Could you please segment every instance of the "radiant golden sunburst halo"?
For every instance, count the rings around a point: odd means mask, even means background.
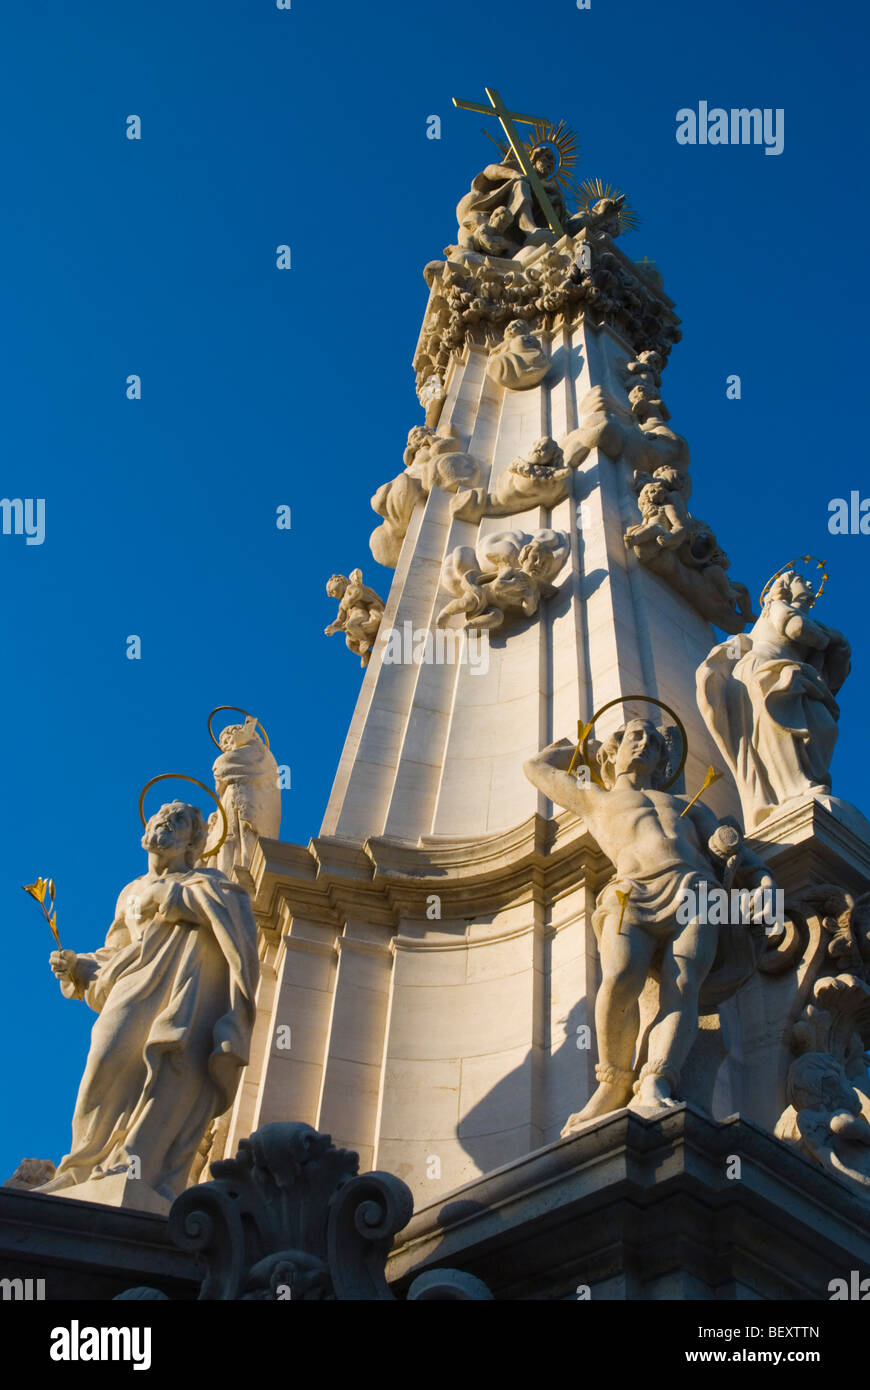
[[[556,157],[556,169],[552,177],[564,190],[578,197],[578,191],[572,179],[572,172],[577,162],[579,151],[577,135],[563,120],[555,125],[549,122],[537,122],[531,128],[531,134],[523,141],[529,154],[535,149],[543,145],[548,146]],[[484,130],[485,135],[499,148],[502,158],[506,158],[510,147],[507,141],[495,137],[488,131]]]
[[[576,134],[563,120],[556,125],[549,123],[538,123],[532,127],[532,135],[528,142],[530,150],[543,145],[549,146],[557,156],[557,166],[553,177],[563,188],[577,194],[571,176],[579,155],[579,147]]]
[[[623,200],[617,210],[620,232],[634,230],[640,223],[641,219],[618,188],[598,178],[583,180],[578,191],[578,208],[581,213],[589,213],[596,202],[604,199]]]

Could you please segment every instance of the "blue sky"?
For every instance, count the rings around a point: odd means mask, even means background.
[[[828,500],[869,486],[856,402],[864,386],[865,64],[868,22],[864,6],[737,0],[729,6],[602,0],[579,12],[574,0],[424,6],[295,0],[289,13],[268,0],[53,4],[35,0],[4,15],[0,89],[5,194],[0,229],[3,276],[3,496],[46,498],[45,544],[1,535],[5,725],[0,901],[5,938],[1,1181],[24,1155],[61,1158],[94,1015],[61,997],[46,964],[52,939],[19,886],[41,874],[55,877],[63,944],[87,951],[102,943],[118,891],[142,869],[137,792],[156,771],[180,770],[209,781],[208,710],[235,700],[260,715],[293,782],[283,799],[283,837],[303,844],[317,832],[361,678],[357,660],[321,631],[335,613],[322,587],[330,572],[359,566],[385,597],[391,577],[370,560],[371,494],[399,469],[407,429],[421,420],[410,362],[427,297],[421,269],[455,236],[454,206],[491,153],[478,117],[452,109],[451,95],[480,101],[491,84],[516,108],[568,121],[581,135],[581,177],[601,176],[629,192],[643,225],[620,242],[628,255],[655,259],[684,324],[662,390],[676,426],[693,447],[693,510],[713,525],[752,594],[791,555],[809,550],[827,559],[832,576],[818,617],[848,634],[858,649],[844,691],[834,790],[869,811],[861,719],[870,691],[861,594],[870,537],[828,535]],[[784,108],[785,151],[676,144],[676,111],[698,104]],[[742,400],[725,400],[727,374],[742,376]],[[275,247],[291,245],[293,270],[276,270]],[[125,399],[128,374],[142,376],[142,400]],[[142,141],[125,139],[127,115],[141,116]],[[292,507],[292,530],[275,529],[276,507]],[[442,140],[426,139],[428,115],[442,116]],[[141,636],[142,660],[126,659],[128,635]]]

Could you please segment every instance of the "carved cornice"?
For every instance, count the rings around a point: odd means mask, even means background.
[[[277,940],[290,916],[339,930],[350,917],[393,932],[406,920],[425,918],[427,896],[438,894],[443,919],[477,917],[527,903],[553,903],[585,881],[597,892],[612,872],[609,862],[597,847],[582,821],[568,811],[551,820],[535,815],[510,830],[479,838],[425,837],[416,845],[388,837],[373,837],[360,844],[333,837],[318,837],[306,847],[265,839],[259,841],[251,864],[255,911],[262,930],[270,940]]]
[[[302,923],[312,923],[319,943],[319,926],[331,929],[327,950],[349,920],[360,920],[389,935],[400,931],[403,921],[426,919],[426,898],[437,893],[445,921],[477,918],[527,904],[553,904],[585,882],[596,895],[612,875],[612,867],[578,817],[566,811],[551,819],[536,814],[511,829],[482,837],[423,836],[417,844],[389,837],[371,837],[362,843],[329,836],[314,838],[307,847],[261,837],[250,865],[254,910],[265,942],[275,948],[294,918],[293,936],[302,944]],[[782,888],[834,880],[857,894],[870,888],[870,847],[817,802],[808,802],[769,822],[749,843],[770,866]],[[439,926],[433,922],[433,942]]]

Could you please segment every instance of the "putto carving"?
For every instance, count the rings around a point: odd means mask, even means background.
[[[505,516],[525,511],[534,506],[552,508],[568,495],[568,483],[573,469],[565,465],[563,451],[551,436],[543,436],[530,447],[526,458],[516,458],[500,476],[492,493],[482,489],[460,492],[451,504],[451,512],[462,520],[477,521],[484,516]]]
[[[205,1270],[198,1301],[396,1301],[383,1273],[393,1239],[412,1217],[413,1203],[410,1189],[398,1178],[386,1172],[358,1173],[359,1155],[332,1145],[331,1137],[300,1122],[272,1122],[241,1141],[236,1157],[211,1164],[212,1180],[189,1189],[176,1200],[169,1215],[169,1234],[177,1247],[198,1256]],[[457,1270],[441,1269],[420,1275],[410,1286],[407,1299],[491,1300],[492,1294],[480,1279]],[[154,1289],[137,1288],[118,1296],[123,1299],[166,1297]]]
[[[550,370],[550,362],[537,337],[529,331],[527,323],[520,318],[508,324],[505,329],[503,341],[491,351],[487,365],[487,373],[495,382],[509,390],[526,390],[538,385]]]
[[[499,630],[509,616],[532,617],[537,611],[541,602],[555,592],[551,582],[563,566],[570,550],[570,538],[563,533],[545,529],[531,534],[520,531],[495,532],[481,539],[476,550],[469,546],[458,547],[447,556],[442,573],[442,585],[455,597],[438,613],[437,626],[444,626],[453,615],[463,614],[466,629]]]
[[[481,479],[480,466],[471,456],[461,451],[453,432],[438,434],[428,426],[415,426],[410,430],[404,455],[405,471],[381,486],[371,500],[372,509],[384,518],[383,523],[370,536],[369,544],[374,560],[388,568],[396,568],[406,532],[417,503],[424,500],[435,486],[450,492],[479,485]]]
[[[368,664],[383,614],[385,605],[375,591],[363,583],[361,569],[354,569],[349,577],[339,574],[331,576],[326,585],[326,591],[329,597],[340,600],[337,616],[324,630],[324,635],[333,635],[338,632],[344,632],[347,648],[360,657],[360,664],[363,668]]]
[[[652,477],[642,472],[635,474],[635,486],[639,489],[638,504],[643,521],[626,529],[624,540],[642,563],[659,574],[703,616],[727,632],[737,633],[754,617],[749,593],[745,586],[729,579],[727,572],[730,562],[709,525],[689,514],[685,501],[689,485],[688,475],[668,466],[656,470]]]
[[[816,597],[811,582],[790,569],[776,578],[764,597],[762,614],[750,632],[715,647],[697,672],[698,703],[702,716],[736,781],[746,826],[756,826],[775,810],[797,798],[830,795],[830,764],[837,736],[839,711],[835,697],[850,671],[850,647],[844,635],[809,616]]]
[[[598,386],[582,403],[586,417],[564,443],[566,455],[571,462],[575,447],[593,443],[614,460],[621,458],[634,470],[634,485],[642,521],[625,529],[624,541],[642,564],[656,572],[703,616],[730,634],[739,632],[754,618],[748,589],[727,575],[730,562],[710,526],[690,514],[687,503],[691,490],[688,443],[669,426],[670,415],[660,395],[663,354],[650,348],[625,364],[622,373],[628,399],[628,408]]]

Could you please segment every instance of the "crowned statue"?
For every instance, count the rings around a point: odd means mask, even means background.
[[[839,708],[835,697],[850,671],[850,647],[844,635],[809,616],[818,596],[811,582],[790,567],[773,578],[763,598],[763,612],[748,634],[741,634],[715,647],[697,672],[698,704],[705,721],[735,779],[747,828],[760,823],[777,808],[800,797],[827,796],[831,789],[830,765],[838,732]]]

